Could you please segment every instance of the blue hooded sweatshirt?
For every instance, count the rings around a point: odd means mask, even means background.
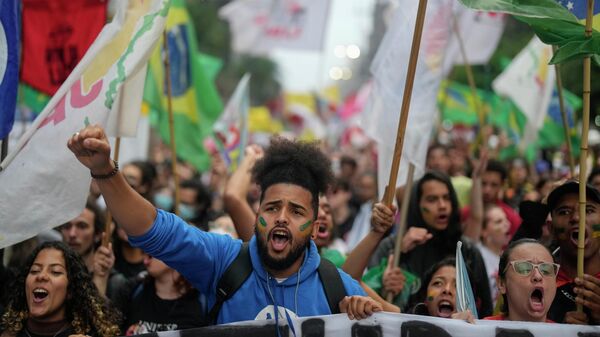
[[[253,271],[245,282],[228,301],[224,302],[217,319],[217,324],[249,320],[273,318],[276,307],[280,319],[285,320],[286,314],[299,317],[331,314],[317,270],[320,263],[320,258],[315,243],[310,240],[310,247],[306,250],[304,260],[298,272],[282,281],[274,279],[263,267],[258,252],[256,237],[252,237],[249,248]],[[223,273],[237,256],[242,245],[242,241],[233,239],[228,236],[204,232],[197,228],[186,223],[174,214],[157,209],[157,216],[151,228],[143,235],[129,238],[131,244],[142,249],[150,255],[157,258],[178,271],[197,289],[206,295],[209,309],[214,305],[216,297],[216,286]],[[339,270],[347,295],[367,295],[357,282],[344,272]]]

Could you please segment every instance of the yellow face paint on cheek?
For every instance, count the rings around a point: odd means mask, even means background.
[[[592,237],[595,238],[600,238],[600,224],[596,224],[592,225]]]
[[[437,297],[439,295],[439,291],[434,289],[430,289],[432,290],[428,290],[427,294],[426,303],[429,302],[433,301],[435,297]]]

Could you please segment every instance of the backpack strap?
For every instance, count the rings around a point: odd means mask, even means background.
[[[206,320],[207,325],[212,325],[216,324],[217,318],[221,308],[224,302],[233,296],[233,294],[237,291],[250,275],[253,269],[249,253],[248,243],[246,241],[241,247],[238,255],[222,275],[218,282],[216,290],[216,301],[206,317],[205,322]]]
[[[333,263],[326,259],[322,258],[321,257],[318,269],[318,273],[332,314],[336,314],[340,313],[339,304],[347,294],[346,295],[346,290],[338,270]]]

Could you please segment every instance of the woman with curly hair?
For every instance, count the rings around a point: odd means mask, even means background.
[[[46,242],[35,249],[28,259],[12,287],[13,291],[10,295],[6,311],[2,317],[1,337],[32,337],[47,336],[60,337],[74,335],[86,335],[104,337],[115,336],[120,333],[118,325],[119,315],[117,311],[108,306],[104,298],[99,294],[81,257],[61,242]]]

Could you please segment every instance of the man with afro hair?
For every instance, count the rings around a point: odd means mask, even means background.
[[[255,223],[255,235],[249,242],[248,250],[253,270],[231,298],[223,303],[216,320],[217,324],[248,320],[273,318],[285,320],[295,316],[299,317],[330,314],[331,310],[317,271],[320,261],[316,246],[311,239],[319,229],[313,224],[317,217],[319,193],[324,193],[332,176],[329,159],[314,145],[276,138],[253,170],[253,176],[262,189],[259,208]],[[207,297],[208,307],[212,307],[216,300],[216,287],[221,277],[242,249],[242,242],[226,236],[204,232],[187,224],[176,215],[157,209],[131,188],[110,157],[110,146],[103,129],[98,126],[87,126],[68,140],[68,147],[82,164],[87,167],[99,186],[109,209],[116,220],[128,234],[130,243],[177,270]],[[350,319],[364,318],[381,309],[381,305],[365,295],[359,284],[348,275],[339,271],[347,295],[339,304],[340,311],[348,313]]]

